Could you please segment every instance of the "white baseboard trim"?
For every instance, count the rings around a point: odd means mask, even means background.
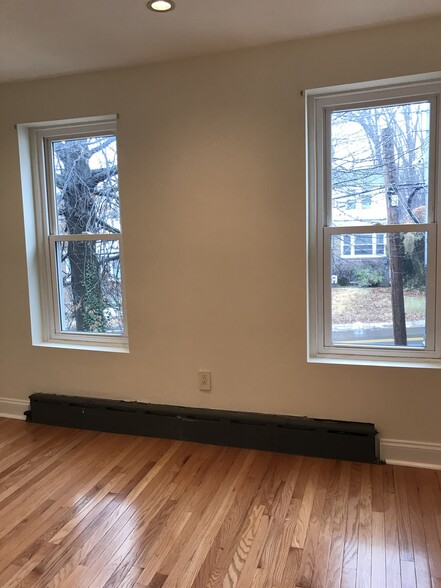
[[[25,420],[24,411],[29,409],[29,400],[21,400],[10,398],[0,397],[0,417],[17,419],[21,420]]]
[[[441,469],[441,443],[435,443],[421,442],[390,439],[380,439],[380,458],[388,464],[401,465],[424,468]]]

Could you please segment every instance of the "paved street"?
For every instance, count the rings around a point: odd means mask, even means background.
[[[358,328],[343,330],[337,329],[333,331],[333,342],[336,343],[374,345],[394,345],[393,332],[392,326],[386,327],[365,328],[362,326]],[[425,334],[425,330],[424,326],[415,326],[407,328],[408,342],[408,346],[417,347],[424,347]]]

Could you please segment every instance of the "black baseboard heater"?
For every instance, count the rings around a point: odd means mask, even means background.
[[[300,417],[182,407],[41,393],[35,393],[30,396],[31,409],[25,413],[29,422],[117,433],[174,439],[294,454],[373,463],[378,463],[378,456],[375,426],[370,423],[337,421]]]

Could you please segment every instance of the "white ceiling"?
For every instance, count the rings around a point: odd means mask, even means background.
[[[311,35],[441,14],[441,0],[185,0],[176,0],[176,10],[166,14],[156,14],[147,9],[145,0],[0,0],[0,81],[33,78],[130,65],[276,42]]]

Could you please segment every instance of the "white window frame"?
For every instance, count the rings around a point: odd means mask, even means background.
[[[440,221],[441,177],[441,123],[441,74],[431,74],[397,79],[305,91],[307,115],[307,167],[308,189],[307,221],[308,245],[307,251],[308,305],[308,362],[318,362],[441,368],[441,302],[437,300],[441,291],[441,251],[437,241],[438,225]],[[426,348],[349,345],[332,343],[331,306],[331,280],[324,277],[331,275],[331,239],[334,234],[367,233],[381,233],[385,234],[403,231],[403,225],[395,225],[331,226],[331,208],[329,201],[331,195],[330,160],[327,150],[330,139],[330,112],[340,109],[383,106],[407,101],[425,100],[431,102],[429,181],[429,202],[426,223],[405,225],[405,230],[411,232],[427,232],[428,240]]]
[[[127,315],[125,297],[124,263],[121,210],[120,205],[120,221],[121,231],[117,233],[86,234],[76,235],[57,233],[57,224],[51,155],[51,145],[53,141],[93,136],[117,135],[117,117],[113,115],[100,117],[18,125],[18,129],[25,225],[31,317],[32,340],[34,345],[108,351],[128,352]],[[61,319],[62,301],[60,301],[56,249],[56,242],[81,240],[118,241],[120,257],[123,316],[123,333],[68,332],[62,330]],[[33,266],[37,260],[37,271]]]

